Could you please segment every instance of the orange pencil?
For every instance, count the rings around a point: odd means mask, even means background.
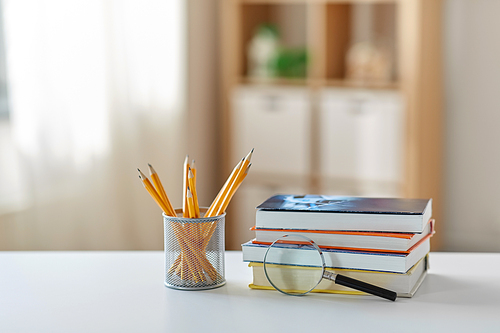
[[[151,164],[148,164],[150,175],[157,192],[163,200],[169,210],[166,215],[175,216],[176,216],[175,210],[174,209],[166,193],[158,175],[154,168],[153,168]]]
[[[246,175],[247,170],[250,163],[251,159],[254,149],[252,149],[243,160],[242,164],[236,173],[232,180],[228,185],[228,188],[224,192],[218,202],[217,205],[212,213],[216,216],[224,212],[225,208],[222,210],[225,201],[231,198],[234,193],[239,186],[239,185]],[[228,202],[225,206],[227,207]]]
[[[195,218],[195,211],[193,197],[192,193],[189,187],[187,189],[187,196],[186,194],[187,202],[187,206],[188,210],[189,218]]]
[[[193,199],[194,208],[195,216],[194,214],[195,219],[200,217],[199,208],[196,186],[195,182],[195,178],[191,168],[190,167],[188,174],[188,187],[191,191]]]
[[[197,171],[195,163],[195,160],[193,159],[190,166],[192,172],[194,176],[194,180],[196,184],[196,179]]]
[[[183,217],[188,217],[189,214],[187,204],[187,195],[188,179],[189,159],[189,155],[186,155],[183,168],[183,186],[182,205]]]
[[[169,215],[169,209],[160,196],[156,191],[151,183],[143,173],[138,169],[137,169],[139,173],[139,178],[141,179],[144,186],[149,193],[155,201],[165,213],[165,214]]]
[[[241,175],[235,179],[237,179],[230,188],[217,212],[217,216],[225,212],[232,198],[243,181],[247,175],[249,170],[251,166],[251,164],[249,164],[245,171],[241,173]]]

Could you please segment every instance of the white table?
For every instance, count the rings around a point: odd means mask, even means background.
[[[274,291],[250,290],[247,285],[251,282],[251,269],[241,260],[241,252],[227,252],[226,257],[226,285],[217,289],[201,291],[180,291],[167,288],[163,283],[164,269],[163,252],[0,252],[0,332],[198,332],[310,332],[322,330],[329,332],[396,332],[500,332],[500,254],[431,253],[429,274],[414,297],[393,302],[370,296],[311,294],[301,297],[286,296]]]

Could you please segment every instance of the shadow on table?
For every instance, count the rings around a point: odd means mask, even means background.
[[[490,307],[496,307],[500,308],[500,290],[497,288],[489,288],[493,284],[488,282],[488,277],[483,277],[483,284],[481,280],[475,281],[466,280],[460,277],[453,277],[435,274],[428,274],[419,289],[413,297],[416,301],[431,301],[432,303],[451,304],[464,304]]]

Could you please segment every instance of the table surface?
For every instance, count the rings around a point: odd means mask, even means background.
[[[352,331],[417,332],[500,332],[500,254],[484,253],[431,253],[429,274],[413,298],[401,298],[394,302],[370,296],[311,294],[300,297],[287,296],[275,291],[250,290],[247,285],[251,282],[251,270],[242,260],[241,252],[226,252],[226,285],[216,289],[200,291],[181,291],[164,287],[164,252],[139,252],[0,252],[0,332],[240,332],[288,332],[323,330],[348,332]]]

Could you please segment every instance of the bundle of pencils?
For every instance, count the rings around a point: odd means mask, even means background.
[[[218,278],[219,274],[207,258],[206,249],[217,227],[217,220],[200,223],[179,223],[172,220],[170,226],[174,233],[181,250],[177,258],[168,270],[168,274],[176,274],[183,280],[190,280],[196,282],[203,282],[209,279],[214,281]],[[216,217],[225,212],[233,196],[247,175],[251,165],[252,149],[234,168],[214,200],[204,214],[203,218]],[[188,156],[186,156],[183,169],[183,180],[182,211],[178,211],[183,218],[196,219],[201,217],[196,187],[196,169],[194,159],[190,165]],[[156,203],[163,211],[166,216],[179,217],[175,209],[174,209],[154,168],[148,163],[150,175],[152,182],[138,169],[140,178],[144,186]]]

